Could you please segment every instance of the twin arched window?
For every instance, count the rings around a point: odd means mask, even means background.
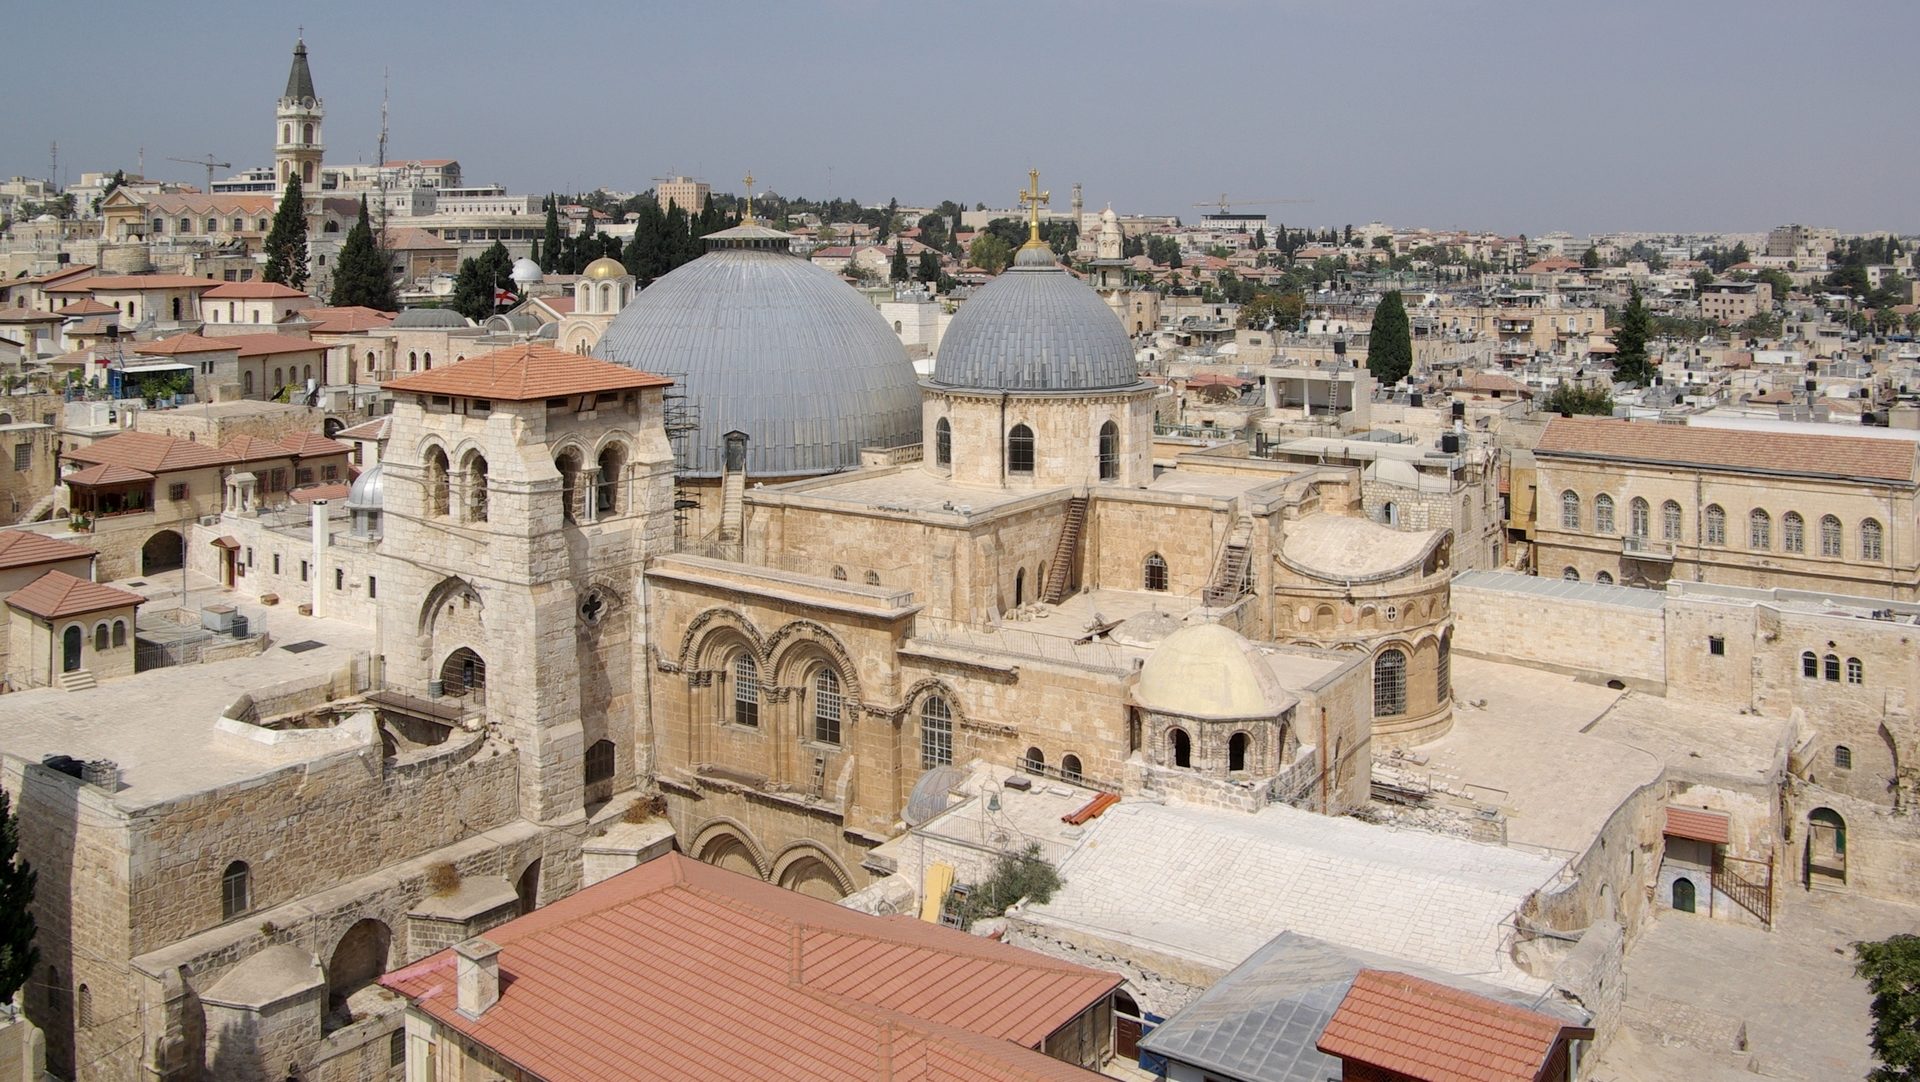
[[[920,752],[922,769],[951,764],[953,760],[953,727],[951,707],[943,697],[933,694],[923,701],[920,713]]]
[[[1377,655],[1374,666],[1374,713],[1378,718],[1403,714],[1407,711],[1406,684],[1407,655],[1399,648],[1388,648]]]
[[[1007,469],[1009,473],[1020,474],[1030,474],[1034,473],[1035,453],[1035,442],[1032,430],[1026,424],[1017,424],[1009,431],[1007,439]]]
[[[468,457],[463,471],[466,488],[466,520],[472,522],[486,522],[489,516],[488,465],[483,455],[473,451]]]
[[[620,497],[621,480],[625,464],[624,450],[619,444],[607,446],[601,453],[598,460],[598,471],[595,489],[595,511],[600,514],[617,514],[620,509]]]
[[[823,668],[816,672],[813,682],[814,708],[814,739],[819,742],[838,745],[841,741],[843,702],[840,679],[831,669]]]
[[[1117,479],[1119,472],[1119,436],[1117,427],[1113,421],[1107,421],[1100,428],[1098,443],[1098,462],[1099,480],[1108,481]]]
[[[1569,530],[1579,530],[1581,526],[1581,517],[1580,498],[1577,493],[1567,490],[1561,494],[1561,510],[1562,528]]]
[[[450,475],[449,463],[446,453],[438,446],[429,448],[426,457],[426,510],[429,515],[444,517],[449,514],[450,502]]]
[[[732,719],[734,724],[749,727],[758,727],[760,691],[757,666],[752,656],[742,653],[735,658],[732,668],[733,685],[732,692]]]
[[[952,442],[951,425],[947,418],[943,417],[938,420],[936,427],[935,446],[935,464],[940,467],[950,467],[952,458]]]
[[[1169,589],[1169,574],[1167,562],[1157,552],[1147,555],[1144,566],[1144,588],[1149,591],[1164,592]]]

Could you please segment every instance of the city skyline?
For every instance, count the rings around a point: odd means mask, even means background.
[[[1832,10],[1777,4],[1530,6],[1475,2],[1439,5],[1382,3],[1338,11],[1258,4],[975,6],[956,16],[835,2],[800,11],[748,4],[698,12],[589,7],[591,27],[631,23],[630,33],[578,32],[578,8],[551,17],[558,30],[544,44],[526,10],[482,3],[462,9],[473,18],[377,22],[384,9],[352,3],[318,13],[288,5],[220,30],[114,18],[133,9],[97,4],[77,17],[91,27],[83,72],[152,72],[8,116],[0,174],[44,175],[56,140],[64,183],[86,170],[133,169],[143,147],[147,176],[203,184],[202,168],[167,160],[212,155],[237,170],[270,162],[271,109],[302,21],[327,119],[328,164],[373,160],[379,129],[384,70],[391,100],[389,158],[459,158],[471,183],[501,183],[512,191],[642,190],[672,171],[700,176],[727,192],[749,168],[778,193],[930,205],[947,198],[1005,207],[1030,164],[1059,198],[1078,180],[1090,206],[1195,219],[1211,198],[1312,201],[1252,208],[1293,224],[1387,223],[1504,231],[1758,231],[1792,220],[1853,230],[1920,230],[1899,179],[1920,167],[1920,150],[1889,142],[1901,90],[1899,45],[1920,22],[1911,7],[1865,3]],[[58,49],[24,55],[7,76],[16,96],[75,78]],[[16,30],[40,41],[77,16],[43,8],[16,13]],[[212,47],[218,66],[154,63]],[[1842,153],[1876,160],[1869,168],[1844,163]]]

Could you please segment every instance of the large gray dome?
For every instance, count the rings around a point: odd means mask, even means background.
[[[1132,346],[1119,319],[1095,291],[1067,273],[1051,256],[1024,249],[1015,265],[984,286],[963,303],[942,338],[930,383],[937,386],[966,389],[1026,392],[1080,392],[1134,387],[1141,384]]]
[[[469,328],[473,325],[463,316],[451,309],[431,308],[409,308],[399,313],[390,326],[396,329],[460,329]]]
[[[748,473],[771,477],[824,473],[858,467],[861,447],[912,444],[920,439],[920,396],[915,373],[902,345],[875,308],[832,273],[788,253],[788,235],[751,224],[707,237],[708,253],[656,280],[615,318],[593,350],[597,357],[675,379],[698,427],[688,439],[681,468],[696,476],[718,476],[722,470],[725,433],[736,430],[748,434]]]

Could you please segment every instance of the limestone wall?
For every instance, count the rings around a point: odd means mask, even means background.
[[[1470,656],[1500,659],[1600,681],[1618,680],[1635,689],[1660,692],[1667,683],[1667,647],[1663,611],[1559,597],[1549,598],[1526,592],[1456,585],[1451,590],[1455,649]]]

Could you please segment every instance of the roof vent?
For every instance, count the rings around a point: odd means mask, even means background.
[[[500,988],[498,957],[501,947],[484,937],[476,937],[457,944],[454,948],[456,959],[456,1006],[459,1013],[468,1019],[477,1019],[498,1001]]]

